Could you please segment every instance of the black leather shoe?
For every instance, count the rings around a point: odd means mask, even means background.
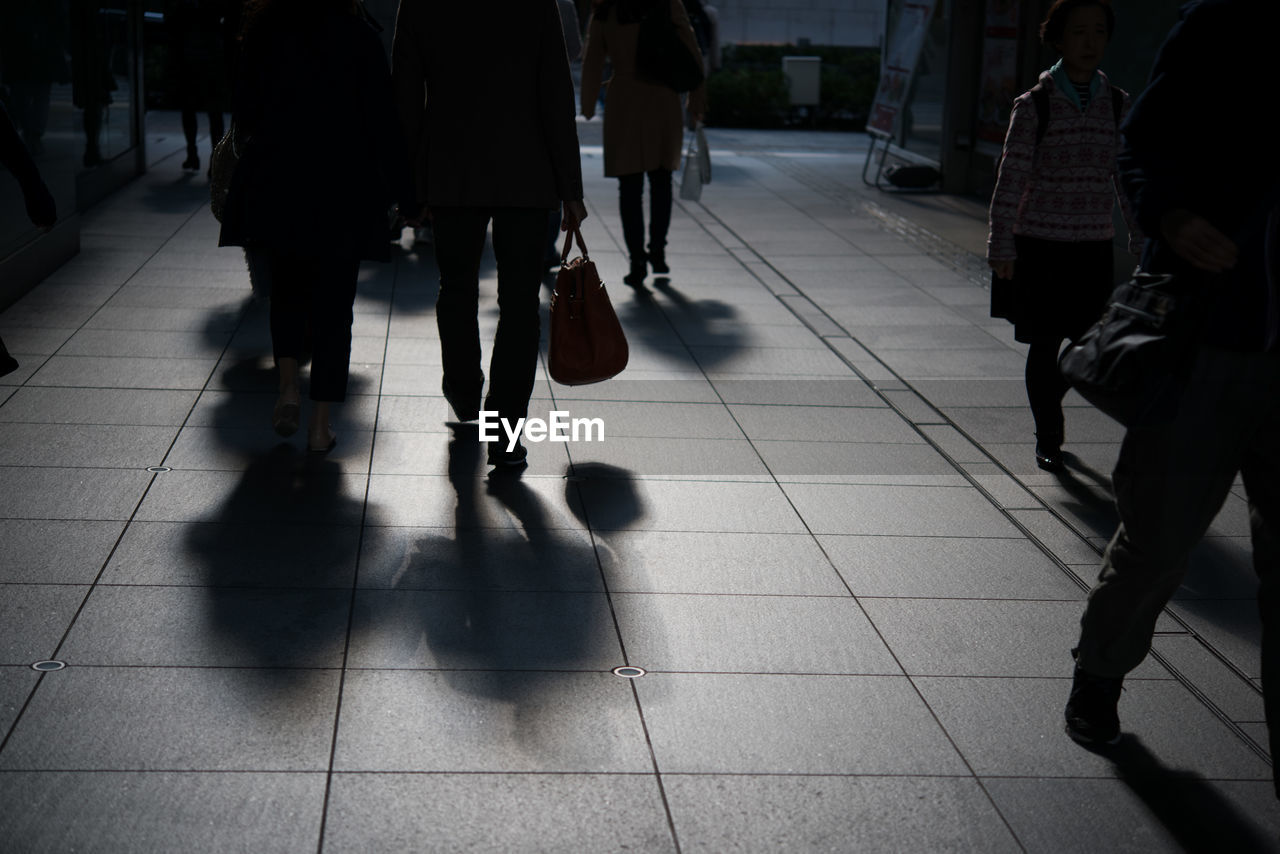
[[[1120,727],[1117,708],[1123,682],[1122,678],[1096,676],[1083,670],[1078,665],[1074,668],[1072,689],[1064,712],[1066,733],[1078,743],[1089,746],[1114,745],[1120,741]]]
[[[650,267],[655,274],[666,274],[670,272],[670,268],[665,260],[665,254],[663,250],[650,250],[648,257]]]
[[[630,273],[623,278],[624,283],[633,287],[643,286],[648,270],[647,258],[642,256],[640,259],[633,258],[630,263]]]
[[[508,439],[504,438],[488,443],[487,459],[488,464],[500,468],[515,468],[527,465],[527,450],[518,440],[512,450],[507,450]]]
[[[483,385],[484,379],[482,374],[477,389],[473,395],[462,396],[454,394],[447,379],[442,379],[442,393],[453,410],[457,420],[463,422],[475,421],[479,417],[480,401],[480,389]]]

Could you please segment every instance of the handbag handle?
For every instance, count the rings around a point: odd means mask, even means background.
[[[564,266],[567,262],[568,256],[571,249],[573,239],[575,238],[580,249],[584,260],[589,258],[588,253],[580,231],[580,227],[576,226],[572,230],[567,232],[563,249],[561,255],[561,265]]]

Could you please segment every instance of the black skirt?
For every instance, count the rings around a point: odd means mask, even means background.
[[[1015,235],[1016,258],[1013,281],[992,277],[991,315],[1008,319],[1015,325],[1015,340],[1025,343],[1041,338],[1076,339],[1099,318],[1113,289],[1113,246],[1111,240],[1074,242],[1056,241]]]

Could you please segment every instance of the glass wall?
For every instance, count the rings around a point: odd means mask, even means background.
[[[137,69],[139,5],[131,0],[0,0],[0,98],[56,200],[60,222],[85,204],[77,195],[77,186],[121,158],[133,158],[140,143]],[[27,218],[17,182],[0,166],[0,262],[39,236]]]

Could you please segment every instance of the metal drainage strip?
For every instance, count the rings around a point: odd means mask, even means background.
[[[641,677],[646,675],[646,671],[641,668],[633,666],[621,666],[610,671],[615,675],[623,678],[632,679]]]
[[[67,666],[65,662],[54,660],[44,660],[36,662],[31,665],[31,669],[41,672],[52,672],[62,670]]]

